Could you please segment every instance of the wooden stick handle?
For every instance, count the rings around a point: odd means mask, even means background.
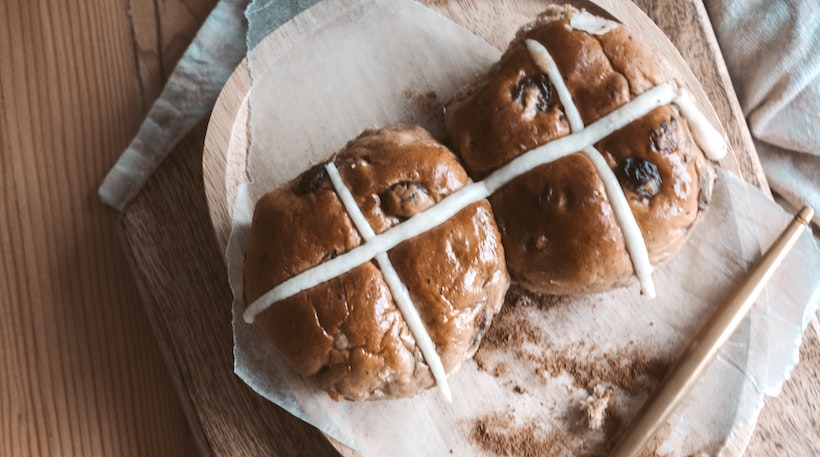
[[[690,344],[679,360],[648,399],[624,432],[612,451],[609,457],[626,457],[637,456],[675,408],[689,392],[705,370],[742,321],[756,299],[774,272],[794,245],[802,232],[812,218],[814,210],[807,206],[797,213],[792,221],[770,247],[757,264],[742,280],[718,308]]]

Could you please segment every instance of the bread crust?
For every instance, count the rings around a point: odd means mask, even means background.
[[[553,7],[520,31],[498,62],[483,80],[460,91],[446,106],[445,123],[455,150],[473,179],[480,179],[526,151],[571,133],[569,123],[555,89],[529,56],[523,39],[534,39],[545,46],[553,58],[586,126],[626,103],[639,94],[659,84],[672,81],[661,62],[620,24],[603,33],[591,33],[571,27],[569,19],[579,11],[570,7]],[[513,279],[535,292],[568,294],[604,291],[633,281],[633,267],[601,181],[589,160],[579,152],[521,175],[490,198],[504,241],[508,267]],[[652,264],[659,265],[680,249],[707,202],[714,175],[711,166],[693,139],[686,120],[673,105],[660,107],[594,145],[618,177],[645,240]]]
[[[354,400],[411,396],[435,382],[375,262],[368,262],[334,279],[274,304],[256,318],[257,323],[297,372],[335,398],[341,397]],[[509,283],[500,237],[488,202],[482,201],[465,208],[444,224],[395,247],[388,253],[392,264],[409,291],[442,360],[446,372],[451,372],[473,355],[487,326],[500,308]],[[419,127],[398,126],[384,129],[367,131],[352,141],[332,159],[374,232],[381,233],[471,182],[454,155]],[[321,165],[265,195],[257,204],[245,264],[245,302],[249,303],[283,281],[337,255],[347,252],[363,242],[335,193]]]

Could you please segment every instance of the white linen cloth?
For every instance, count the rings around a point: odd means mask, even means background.
[[[750,128],[767,178],[772,190],[794,207],[808,204],[820,210],[820,0],[704,0],[738,97]],[[816,213],[813,223],[820,224],[820,217]]]
[[[246,37],[247,24],[243,15],[250,0],[220,0],[214,8],[175,67],[158,99],[153,104],[136,135],[108,173],[98,190],[98,195],[103,202],[120,211],[136,196],[155,170],[178,142],[183,139],[198,122],[211,111],[222,88],[235,68],[246,55]]]

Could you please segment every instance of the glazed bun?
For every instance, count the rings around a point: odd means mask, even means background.
[[[525,40],[540,42],[552,57],[585,126],[591,124],[655,86],[672,81],[657,58],[621,25],[569,7],[553,7],[523,29],[484,79],[461,90],[446,106],[445,117],[446,127],[456,153],[473,179],[479,180],[525,152],[570,134],[573,130],[555,86],[534,60]],[[603,291],[628,284],[634,277],[633,263],[626,248],[622,227],[617,221],[602,180],[589,158],[579,152],[540,166],[516,178],[489,197],[505,247],[508,268],[513,279],[535,292],[567,294]],[[618,180],[645,242],[651,264],[658,265],[678,251],[707,203],[715,172],[694,139],[687,120],[673,103],[655,109],[594,145]]]
[[[335,398],[360,399],[407,397],[435,384],[431,370],[401,312],[377,262],[371,260],[318,285],[270,305],[254,320],[298,373]],[[500,308],[509,283],[500,236],[487,200],[466,207],[442,225],[399,244],[388,252],[389,260],[408,292],[435,347],[445,371],[449,373],[474,354],[487,326]],[[324,165],[318,165],[261,198],[255,209],[244,271],[245,301],[248,305],[279,284],[364,244],[364,239],[341,202]],[[420,127],[399,126],[362,132],[331,160],[375,235],[383,233],[471,182],[455,156]]]
[[[245,320],[256,323],[300,375],[333,397],[355,400],[411,396],[437,383],[447,398],[446,376],[474,354],[484,333],[501,306],[511,279],[538,293],[569,294],[605,291],[639,279],[642,291],[653,296],[651,269],[676,253],[707,206],[715,173],[707,156],[715,160],[725,153],[725,143],[688,96],[665,72],[663,64],[620,24],[568,7],[552,7],[520,32],[495,66],[479,81],[461,90],[445,106],[445,126],[458,158],[421,127],[399,126],[365,131],[326,163],[318,165],[262,197],[256,204],[244,268]]]

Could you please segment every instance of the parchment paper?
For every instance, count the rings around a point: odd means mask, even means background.
[[[513,338],[510,345],[485,345],[474,360],[449,377],[455,401],[448,405],[434,388],[410,399],[369,402],[335,402],[306,383],[285,364],[256,328],[242,321],[243,302],[234,300],[235,372],[255,391],[357,451],[369,456],[464,455],[493,455],[493,447],[482,438],[505,438],[492,424],[502,421],[513,436],[527,434],[546,452],[558,455],[599,454],[632,416],[668,367],[734,284],[791,218],[754,188],[721,171],[711,207],[680,254],[654,274],[659,297],[653,301],[641,298],[636,287],[579,298],[545,299],[535,296],[509,303],[497,325],[529,324],[537,333],[537,338]],[[262,44],[249,54],[252,77],[249,173],[253,181],[239,190],[227,252],[230,282],[235,297],[242,297],[242,267],[254,203],[258,197],[332,154],[363,129],[402,122],[420,123],[439,135],[442,131],[440,105],[459,87],[487,69],[501,53],[451,22],[411,1],[351,1],[350,7],[320,27],[304,14],[303,27],[312,27],[311,39],[287,49],[265,50]],[[732,428],[756,417],[766,395],[776,395],[796,362],[804,328],[820,303],[820,254],[810,234],[805,234],[764,292],[748,318],[653,445],[660,455],[717,454]],[[614,388],[603,431],[592,431],[584,424],[580,404],[598,384]],[[633,382],[627,383],[612,373],[633,373]]]

